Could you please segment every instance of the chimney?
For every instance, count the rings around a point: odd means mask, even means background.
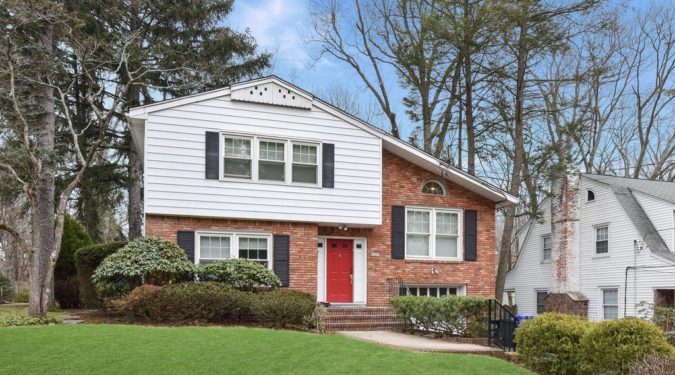
[[[545,300],[545,311],[552,312],[570,313],[583,316],[587,316],[587,300],[580,292],[580,248],[579,244],[580,228],[580,175],[578,170],[569,168],[561,176],[552,182],[551,213],[552,264],[552,288]]]

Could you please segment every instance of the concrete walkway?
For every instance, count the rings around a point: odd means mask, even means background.
[[[440,339],[436,339],[389,331],[339,331],[338,334],[390,347],[421,351],[460,353],[473,353],[488,354],[491,352],[502,352],[499,349],[473,344],[451,342]]]

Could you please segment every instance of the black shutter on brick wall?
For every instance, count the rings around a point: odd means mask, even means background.
[[[179,247],[183,249],[188,258],[192,262],[194,262],[195,233],[192,231],[177,231],[177,243]]]
[[[465,210],[464,215],[464,227],[465,243],[464,245],[465,249],[464,260],[469,261],[477,261],[477,211],[473,210]]]
[[[405,255],[405,206],[392,206],[391,223],[391,259],[404,259]]]
[[[219,163],[220,159],[219,148],[219,139],[220,137],[218,132],[208,132],[207,130],[205,140],[205,179],[219,179]]]
[[[324,143],[322,146],[322,186],[326,188],[334,188],[334,155],[335,151],[334,144],[330,144]]]
[[[273,235],[273,270],[277,277],[280,279],[282,287],[289,287],[289,257],[290,237],[287,235]]]

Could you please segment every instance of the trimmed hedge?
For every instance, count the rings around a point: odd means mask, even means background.
[[[88,308],[99,308],[102,304],[102,300],[93,283],[92,277],[96,269],[106,257],[114,253],[127,244],[125,241],[116,241],[107,243],[92,245],[80,248],[76,251],[74,256],[80,290],[80,299],[83,305]]]
[[[77,272],[75,260],[75,253],[80,248],[93,244],[94,242],[86,232],[83,226],[70,216],[66,215],[64,219],[63,235],[58,258],[55,266],[54,275],[54,296],[60,307],[64,309],[69,308],[76,308],[81,306],[80,297],[80,292],[77,279]]]
[[[221,283],[211,282],[188,282],[184,283],[172,284],[161,287],[146,285],[135,288],[128,296],[126,307],[134,319],[149,320],[156,323],[172,324],[215,323],[256,323],[275,326],[281,326],[309,324],[315,308],[315,300],[313,296],[300,292],[281,290],[266,291],[258,293],[238,290]]]
[[[648,355],[674,355],[675,351],[667,342],[659,328],[652,323],[639,319],[628,318],[624,319],[599,322],[592,325],[587,334],[581,339],[579,348],[582,373],[587,374],[629,374],[631,365],[641,360]]]
[[[200,280],[220,282],[233,287],[237,289],[251,291],[264,288],[278,288],[281,284],[279,278],[270,270],[261,264],[256,262],[245,259],[229,259],[198,266],[197,274]]]
[[[99,293],[108,296],[118,296],[126,294],[136,287],[144,284],[163,285],[176,282],[189,280],[193,278],[195,273],[195,265],[189,261],[184,251],[174,243],[157,237],[142,237],[134,240],[116,252],[105,258],[95,271],[92,278]]]
[[[546,374],[562,375],[567,374],[572,375],[578,373],[580,349],[579,343],[591,325],[586,319],[574,315],[547,313],[538,316],[531,320],[525,320],[515,332],[515,340],[517,344],[517,352],[525,365],[539,373]]]
[[[391,300],[391,305],[404,320],[409,328],[433,332],[444,335],[474,337],[482,335],[486,331],[485,320],[487,312],[486,299],[481,297],[467,296],[450,296],[439,298],[432,298],[416,296],[406,296],[396,297]]]

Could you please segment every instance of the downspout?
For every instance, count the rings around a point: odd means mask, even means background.
[[[627,287],[628,273],[629,269],[631,269],[635,270],[636,268],[636,266],[627,266],[625,270],[624,290],[624,318],[626,317],[627,301]]]

